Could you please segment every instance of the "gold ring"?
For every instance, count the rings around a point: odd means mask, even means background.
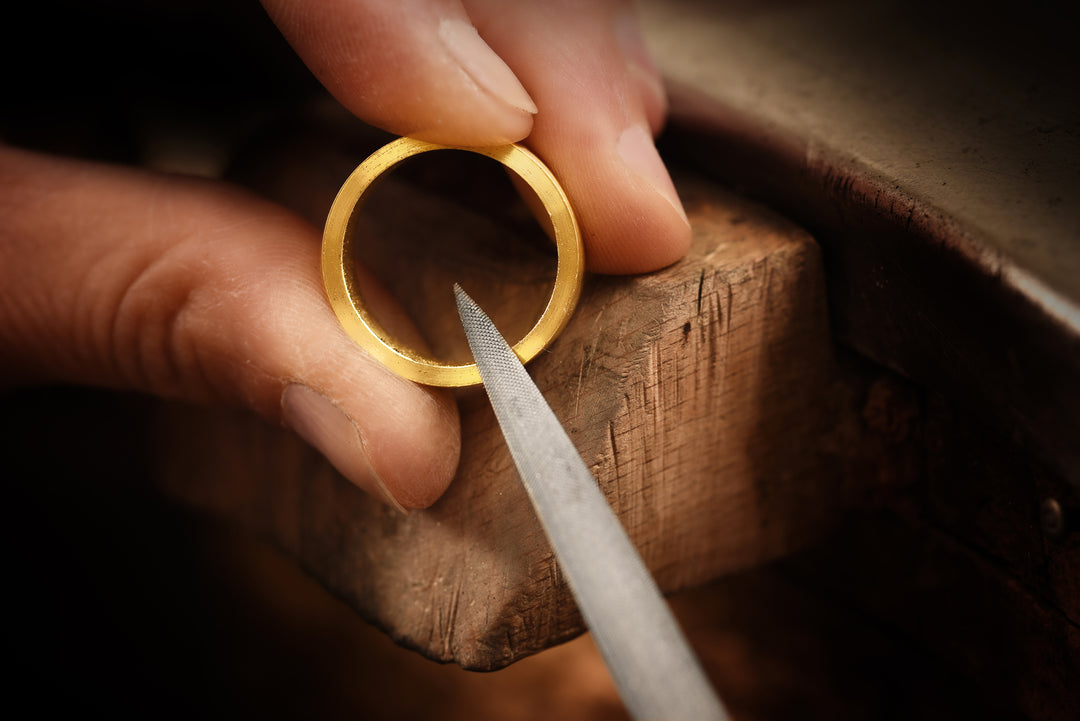
[[[345,330],[358,344],[386,367],[405,378],[429,385],[448,387],[468,386],[481,383],[476,364],[454,365],[432,360],[396,343],[368,311],[355,282],[351,250],[353,223],[363,205],[364,196],[379,177],[410,157],[429,151],[447,149],[475,152],[498,161],[525,181],[539,197],[551,221],[558,253],[555,283],[550,299],[536,325],[512,348],[523,362],[528,362],[550,344],[566,325],[579,299],[584,269],[584,254],[581,233],[566,195],[548,168],[531,152],[517,145],[473,148],[440,145],[403,137],[379,149],[358,166],[344,183],[331,208],[325,226],[322,249],[322,267],[324,282],[331,306]]]

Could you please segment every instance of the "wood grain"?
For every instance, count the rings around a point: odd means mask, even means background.
[[[1080,487],[1080,310],[1080,204],[1061,201],[1080,194],[1080,148],[1074,128],[1080,105],[1073,80],[1078,48],[1058,38],[1071,7],[1026,14],[1021,23],[1008,14],[977,11],[966,3],[893,1],[776,5],[766,15],[713,3],[643,0],[644,28],[671,91],[671,123],[681,131],[667,134],[668,161],[698,168],[712,178],[734,184],[813,232],[827,259],[828,290],[834,333],[840,343],[935,390],[990,420],[1003,435],[1022,434],[1026,446],[1073,490]]]
[[[847,453],[844,442],[821,443],[836,402],[828,394],[834,379],[818,248],[807,234],[758,206],[701,181],[685,178],[680,186],[694,227],[694,248],[684,261],[662,272],[640,277],[590,277],[571,326],[529,367],[664,590],[682,589],[781,554],[813,536],[846,503],[842,475],[822,459]],[[464,440],[459,472],[447,495],[429,510],[401,515],[377,504],[337,476],[317,455],[287,433],[245,419],[176,408],[162,423],[159,481],[173,496],[239,520],[272,539],[316,578],[398,641],[433,658],[477,669],[497,668],[579,634],[583,626],[515,473],[485,397],[476,388],[459,394]],[[490,261],[493,242],[506,246],[505,234],[517,235],[512,222],[479,214],[465,199],[433,199],[422,184],[394,186],[373,208],[369,231],[378,234],[394,223],[379,218],[411,218],[407,231],[384,257],[367,258],[376,266],[398,257],[402,267],[382,274],[390,286],[399,278],[413,297],[443,274],[512,300],[544,297],[552,257],[542,244],[522,242]],[[452,329],[451,309],[429,299],[410,308],[423,329]],[[470,263],[464,247],[490,260]]]

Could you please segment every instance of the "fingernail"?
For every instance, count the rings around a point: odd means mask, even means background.
[[[650,134],[645,128],[635,125],[623,131],[617,143],[618,153],[627,166],[650,183],[656,191],[674,207],[685,222],[689,222],[673,183],[657,151]]]
[[[284,391],[281,400],[283,419],[288,426],[322,454],[345,477],[363,490],[405,514],[405,509],[396,501],[372,467],[365,453],[359,430],[354,422],[329,399],[301,384],[291,384]]]
[[[515,108],[533,114],[537,114],[537,107],[514,73],[480,36],[475,27],[464,21],[453,19],[444,19],[440,22],[438,34],[441,40],[469,77],[483,90]]]

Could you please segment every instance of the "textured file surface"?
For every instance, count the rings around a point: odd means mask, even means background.
[[[454,290],[470,347],[499,423],[521,477],[581,611],[631,715],[637,719],[702,720],[727,717],[655,583],[566,432],[508,344],[488,318],[459,287]]]

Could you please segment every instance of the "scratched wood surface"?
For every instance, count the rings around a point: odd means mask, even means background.
[[[697,179],[683,178],[679,185],[694,227],[693,250],[685,260],[663,272],[637,277],[588,277],[577,315],[552,348],[529,367],[665,591],[685,588],[781,554],[810,537],[843,506],[841,474],[824,457],[844,454],[843,443],[821,443],[833,369],[818,248],[808,234],[752,203]],[[369,499],[335,474],[320,457],[287,432],[241,418],[176,408],[164,420],[157,476],[172,496],[240,521],[269,537],[316,578],[398,641],[434,658],[480,669],[494,669],[581,633],[583,626],[511,464],[485,396],[477,388],[458,393],[464,434],[460,469],[448,493],[431,509],[400,515]],[[553,260],[545,244],[521,239],[522,210],[489,200],[495,191],[482,182],[450,199],[434,194],[423,167],[407,181],[390,180],[361,232],[377,235],[405,227],[390,253],[366,257],[405,302],[438,352],[455,354],[453,303],[424,298],[417,288],[449,288],[445,275],[481,292],[489,307],[525,307],[544,300]],[[326,173],[324,162],[318,176],[305,177],[297,209],[323,208],[343,173]]]
[[[1077,47],[1059,35],[1073,7],[1057,2],[1051,12],[1002,13],[966,2],[831,2],[770,7],[766,14],[708,3],[643,1],[645,27],[672,92],[673,123],[684,132],[669,135],[668,156],[744,189],[813,231],[823,250],[833,331],[838,343],[910,378],[925,394],[909,425],[925,447],[916,456],[917,481],[895,514],[873,517],[822,549],[801,582],[911,639],[966,675],[1003,711],[1038,718],[1080,718],[1080,584],[1080,523],[1080,332],[1077,204],[1057,200],[1077,196],[1077,137],[1064,129],[1075,126]]]

